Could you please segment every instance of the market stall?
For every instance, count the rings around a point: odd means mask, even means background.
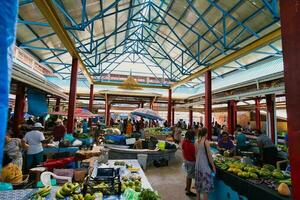
[[[105,199],[139,199],[150,199],[144,196],[148,196],[150,195],[155,196],[154,200],[159,199],[159,195],[155,192],[153,190],[142,169],[137,160],[109,160],[106,164],[95,161],[92,167],[91,173],[86,177],[84,182],[80,183],[66,183],[60,186],[46,186],[42,188],[2,191],[0,194],[0,200],[13,199],[23,200],[32,199],[40,199],[44,198],[45,200],[56,199],[87,199],[91,200],[98,199],[98,200]],[[110,180],[111,176],[107,174],[108,170],[114,172],[112,186]]]
[[[240,195],[247,197],[246,199],[284,200],[291,199],[290,193],[291,187],[291,181],[289,172],[283,171],[274,167],[274,166],[266,164],[261,167],[252,164],[244,158],[242,159],[238,157],[232,158],[224,157],[220,155],[215,155],[214,159],[217,167],[217,179],[222,181],[233,190],[237,192]]]

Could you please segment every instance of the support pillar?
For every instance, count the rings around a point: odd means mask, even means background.
[[[60,100],[62,100],[58,97],[57,99],[56,97],[55,111],[58,112],[60,111]]]
[[[266,128],[269,138],[270,136],[274,144],[277,144],[277,132],[276,127],[277,125],[276,120],[277,122],[276,113],[276,108],[275,95],[273,94],[269,95],[266,95],[267,113],[267,130]]]
[[[92,112],[93,112],[93,107],[94,93],[94,86],[92,83],[90,86],[90,90],[89,105],[89,111]],[[89,127],[92,127],[92,118],[89,118]]]
[[[68,107],[68,114],[67,129],[67,133],[73,133],[74,131],[74,121],[75,117],[76,99],[77,80],[78,67],[79,61],[80,60],[73,58],[72,61],[71,77],[70,84],[69,98]]]
[[[13,130],[16,137],[20,137],[21,135],[21,133],[19,127],[21,124],[24,118],[25,97],[25,87],[23,84],[19,83],[18,82],[17,87],[16,96],[14,112],[13,125]]]
[[[171,113],[172,109],[171,111],[172,103],[172,89],[168,89],[168,111],[167,118],[168,126],[171,126]]]
[[[189,127],[192,128],[193,122],[193,108],[191,105],[189,108]]]
[[[105,96],[105,120],[106,126],[109,126],[110,124],[110,108],[109,101],[109,97],[106,93]]]
[[[212,91],[211,84],[211,71],[207,71],[205,74],[205,126],[208,130],[208,134],[207,136],[210,141],[212,137],[212,123],[211,125],[212,119],[212,94],[211,89]]]
[[[171,123],[172,121],[171,125],[174,126],[175,122],[175,101],[173,101],[172,105],[172,109],[171,114],[172,112],[172,118]]]
[[[300,47],[300,23],[299,25],[300,17],[300,6],[299,1],[293,0],[295,1],[280,0],[280,13],[282,32],[283,59],[284,63],[285,90],[286,98],[287,113],[288,123],[288,135],[289,157],[291,166],[292,192],[293,199],[300,199],[300,156],[299,152],[300,142],[300,125],[299,121],[300,117],[300,103],[300,91],[298,87],[300,84],[300,67],[299,69],[300,63],[299,51]]]
[[[261,130],[261,123],[260,108],[260,99],[258,96],[255,100],[255,114],[256,128],[257,130]]]
[[[236,129],[237,119],[237,102],[233,100],[229,100],[231,101],[228,101],[228,107],[227,124],[229,134],[234,134],[234,130]]]
[[[140,105],[141,108],[144,108],[144,102],[142,101]]]

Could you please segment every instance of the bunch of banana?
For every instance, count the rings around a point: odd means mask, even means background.
[[[43,198],[50,194],[51,190],[51,186],[45,186],[47,187],[40,188],[39,191],[38,191],[29,199],[34,200],[40,200],[45,199]]]
[[[69,182],[67,183],[66,183],[61,187],[57,190],[56,194],[56,198],[60,199],[64,199],[65,197],[70,196],[74,193],[78,193],[81,192],[77,189],[81,189],[80,188],[78,183],[74,183],[74,184]]]
[[[103,197],[102,193],[94,193],[92,196],[90,193],[86,193],[86,195],[84,196],[81,194],[74,194],[71,199],[76,200],[95,200],[97,197],[97,199],[101,199],[102,200],[102,195]]]

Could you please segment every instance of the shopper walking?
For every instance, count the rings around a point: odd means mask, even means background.
[[[207,128],[202,128],[201,132],[199,134],[199,139],[196,144],[196,156],[195,177],[195,182],[197,194],[197,200],[204,199],[202,200],[207,200],[208,198],[208,193],[212,191],[213,189],[213,179],[215,172],[216,174],[216,169],[211,155],[209,141],[206,139],[207,135]]]
[[[35,123],[32,131],[26,133],[24,140],[28,145],[27,156],[27,170],[38,165],[42,163],[43,159],[43,144],[45,140],[44,134],[40,131],[44,128],[43,127],[41,123]]]
[[[185,138],[182,143],[182,148],[184,160],[184,164],[187,175],[186,178],[186,185],[185,192],[186,190],[186,195],[191,196],[196,196],[196,194],[192,192],[191,191],[192,178],[193,180],[195,177],[195,164],[196,160],[195,149],[195,145],[193,144],[194,138],[195,133],[191,130],[188,130],[185,135]]]

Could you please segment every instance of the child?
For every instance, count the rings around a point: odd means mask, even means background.
[[[195,163],[196,159],[195,154],[195,147],[193,143],[194,139],[194,133],[192,130],[188,130],[185,135],[185,138],[182,143],[182,148],[184,160],[185,168],[187,173],[186,182],[186,195],[191,196],[196,196],[196,194],[192,192],[191,191],[191,187],[192,179],[195,178]]]

